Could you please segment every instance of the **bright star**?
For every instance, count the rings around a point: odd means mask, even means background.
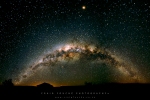
[[[82,6],[82,9],[86,9],[86,6]]]

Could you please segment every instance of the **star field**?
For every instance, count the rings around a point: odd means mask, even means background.
[[[0,38],[0,82],[10,78],[12,79],[15,85],[36,85],[44,82],[48,82],[54,86],[67,85],[81,85],[85,82],[100,83],[114,82],[125,83],[149,83],[150,81],[150,32],[150,5],[148,1],[144,0],[140,1],[136,0],[76,0],[72,1],[68,0],[51,0],[47,1],[39,0],[28,1],[24,0],[19,0],[11,1],[3,0],[0,4],[0,17],[1,21]]]

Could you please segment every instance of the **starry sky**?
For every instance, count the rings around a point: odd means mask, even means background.
[[[12,79],[15,85],[36,85],[45,82],[52,84],[53,86],[74,85],[82,85],[86,82],[91,82],[96,84],[113,82],[124,83],[150,83],[150,12],[150,3],[145,0],[10,0],[2,0],[0,3],[0,70],[0,83],[7,79]]]

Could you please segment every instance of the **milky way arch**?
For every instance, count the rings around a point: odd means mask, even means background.
[[[120,73],[126,77],[128,77],[130,81],[126,81],[129,82],[142,82],[145,80],[141,76],[138,70],[136,69],[131,65],[124,61],[123,61],[115,56],[110,52],[98,46],[92,44],[84,43],[66,43],[58,48],[40,58],[40,60],[39,60],[32,65],[28,67],[23,71],[22,71],[17,79],[16,84],[18,84],[22,82],[35,74],[37,71],[43,69],[41,68],[49,67],[49,74],[52,70],[52,69],[56,68],[58,63],[65,63],[78,62],[83,63],[81,66],[87,63],[96,63],[98,67],[100,64],[104,64],[111,67],[112,68],[117,69]],[[60,66],[64,67],[63,64]],[[67,65],[66,67],[68,67]]]

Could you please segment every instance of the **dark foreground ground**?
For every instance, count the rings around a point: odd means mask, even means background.
[[[114,96],[118,97],[118,96],[122,95],[122,99],[123,98],[127,96],[133,96],[137,97],[140,96],[147,97],[145,96],[150,96],[150,84],[119,84],[113,83],[115,84],[103,84],[91,86],[92,85],[86,86],[67,86],[59,87],[41,86],[37,87],[31,86],[0,86],[0,96],[8,96],[12,95],[17,96],[30,96],[35,97],[40,96],[52,98],[57,98],[61,99],[74,98],[76,99],[81,98],[81,99],[88,98],[95,99],[103,97],[107,97]]]

